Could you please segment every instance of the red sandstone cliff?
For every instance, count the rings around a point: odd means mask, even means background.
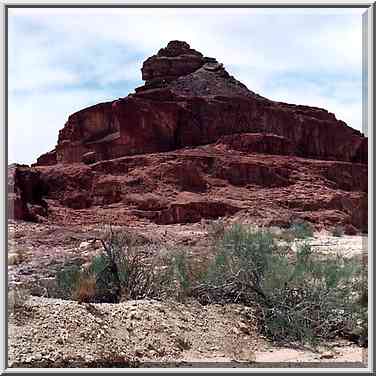
[[[224,216],[237,216],[262,224],[286,225],[296,218],[306,219],[320,227],[341,224],[349,229],[367,231],[367,139],[325,110],[313,107],[294,105],[269,100],[253,92],[230,75],[220,63],[194,50],[185,42],[173,41],[143,63],[142,74],[145,84],[126,97],[112,102],[98,104],[71,115],[59,135],[56,148],[38,158],[36,165],[28,172],[42,194],[38,199],[29,194],[26,186],[13,185],[14,218],[41,220],[41,213],[49,220],[57,222],[69,214],[70,222],[106,221],[120,224],[141,221],[153,221],[159,224],[194,222],[204,218],[216,218]],[[9,173],[16,177],[24,167],[16,167]],[[30,210],[34,212],[40,207],[38,216],[30,216]]]
[[[126,97],[112,102],[102,103],[82,110],[70,116],[64,128],[60,131],[57,145],[55,150],[38,158],[37,165],[49,165],[57,163],[90,162],[116,158],[121,156],[174,150],[184,147],[202,145],[216,142],[221,136],[242,133],[269,133],[283,137],[290,143],[294,155],[318,159],[365,162],[367,158],[367,140],[357,131],[336,119],[335,115],[325,110],[313,107],[294,105],[268,100],[250,91],[245,86],[228,74],[224,67],[212,58],[204,57],[184,42],[173,41],[165,48],[145,61],[142,68],[142,77],[146,81],[145,85]]]

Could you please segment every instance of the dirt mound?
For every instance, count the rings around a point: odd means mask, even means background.
[[[31,297],[22,310],[15,311],[10,318],[10,366],[43,367],[101,367],[103,363],[126,367],[139,361],[150,362],[154,361],[167,362],[180,360],[187,356],[199,358],[208,355],[253,361],[256,348],[256,338],[253,327],[249,322],[250,310],[245,307],[235,305],[223,306],[218,305],[202,306],[197,303],[184,304],[152,301],[129,301],[115,305],[111,304],[78,304],[77,302]]]
[[[258,336],[252,323],[252,309],[238,305],[222,306],[218,305],[202,306],[195,302],[179,303],[175,302],[139,301],[130,301],[118,304],[81,304],[71,301],[31,297],[23,306],[11,314],[9,320],[9,366],[26,368],[75,367],[81,368],[178,367],[287,367],[311,366],[315,363],[317,368],[323,362],[337,362],[336,367],[364,367],[363,361],[365,350],[343,341],[334,343],[329,351],[324,347],[315,352],[309,349],[300,349],[276,348]]]

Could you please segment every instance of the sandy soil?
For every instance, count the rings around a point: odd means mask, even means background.
[[[218,366],[267,366],[267,362],[273,367],[287,363],[299,363],[301,367],[306,363],[341,363],[346,362],[348,367],[365,365],[366,350],[344,341],[329,344],[320,347],[316,350],[275,347],[258,335],[252,319],[252,310],[240,305],[217,305],[203,306],[193,301],[185,303],[148,301],[149,300],[129,301],[118,304],[81,304],[72,301],[35,297],[31,297],[22,308],[11,314],[9,318],[9,367],[113,367],[145,366],[150,368],[154,363],[163,366],[176,364],[206,367],[211,364]]]

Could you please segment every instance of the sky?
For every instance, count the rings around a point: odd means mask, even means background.
[[[8,162],[31,164],[40,155],[53,149],[57,142],[58,133],[72,113],[99,102],[110,101],[126,96],[143,83],[140,69],[144,60],[154,54],[171,40],[185,40],[193,48],[223,63],[227,71],[253,91],[270,99],[291,103],[315,106],[327,109],[353,128],[362,130],[362,16],[364,9],[194,9],[37,9],[14,9],[9,9],[8,32]]]

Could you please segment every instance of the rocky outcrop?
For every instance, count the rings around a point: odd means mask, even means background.
[[[201,53],[193,49],[191,49],[188,43],[179,41],[170,41],[166,48],[161,48],[157,54],[149,58],[143,63],[142,72],[142,79],[146,81],[145,86],[148,88],[159,86],[191,73],[203,66],[206,60]]]
[[[8,171],[8,215],[9,219],[38,221],[43,217],[47,215],[47,204],[44,198],[48,192],[48,188],[40,178],[41,174],[40,172],[26,165],[20,165],[14,164],[9,166]]]
[[[245,152],[227,148],[218,143],[209,145],[169,152],[129,156],[88,164],[66,164],[51,166],[35,167],[41,174],[41,179],[49,188],[47,197],[55,224],[58,220],[60,210],[64,207],[64,217],[68,209],[73,211],[70,215],[77,223],[98,222],[124,224],[151,221],[161,225],[199,222],[202,218],[213,219],[224,217],[242,218],[261,225],[279,225],[288,226],[296,218],[308,220],[318,228],[330,228],[337,225],[353,226],[358,230],[367,231],[367,172],[367,165],[336,161],[322,161],[297,157],[293,155],[281,155]]]
[[[217,167],[215,176],[226,180],[231,184],[237,186],[244,186],[252,184],[264,187],[282,187],[291,184],[288,178],[289,171],[286,169],[280,169],[265,165],[259,162],[255,163],[246,161],[242,162],[234,161],[227,163],[221,163],[221,165]]]
[[[41,166],[46,165],[53,165],[57,164],[57,161],[56,150],[52,150],[54,151],[51,151],[41,155],[41,156],[37,158],[37,163],[35,164]]]
[[[59,135],[56,149],[41,156],[32,171],[37,171],[53,221],[66,220],[68,210],[76,223],[105,222],[121,224],[151,221],[161,225],[198,222],[203,218],[212,219],[227,216],[243,218],[258,224],[287,226],[296,218],[308,220],[318,228],[344,225],[351,234],[356,230],[367,231],[367,138],[324,109],[272,101],[253,92],[227,72],[223,65],[212,58],[207,58],[184,42],[173,41],[143,63],[142,74],[145,84],[127,97],[89,107],[71,115]],[[27,188],[18,183],[19,191],[12,192],[10,202],[16,217],[28,218],[27,204],[37,204]]]
[[[173,41],[155,55],[145,61],[142,68],[142,75],[146,85],[136,89],[135,93],[111,102],[101,103],[78,112],[70,116],[64,128],[60,131],[56,150],[41,157],[37,160],[37,165],[48,165],[54,163],[69,163],[82,162],[89,163],[129,155],[170,151],[185,147],[192,147],[216,142],[224,136],[229,137],[236,134],[262,133],[252,140],[249,135],[244,137],[250,148],[249,152],[257,152],[289,154],[308,158],[367,163],[367,141],[359,132],[336,119],[335,115],[323,109],[305,106],[293,105],[269,100],[253,92],[229,74],[224,67],[213,58],[204,57],[201,53],[193,49],[185,42]],[[238,141],[229,141],[234,145],[240,145]]]
[[[296,153],[296,151],[292,142],[284,137],[273,134],[249,133],[245,133],[241,134],[233,134],[219,138],[216,144],[216,148],[226,148],[249,153],[275,154],[276,155],[292,155]]]
[[[179,202],[173,203],[165,210],[159,212],[156,218],[156,222],[160,224],[189,223],[202,221],[200,219],[216,219],[220,217],[230,216],[242,209],[240,208],[220,201],[194,200],[190,200],[187,202]]]

